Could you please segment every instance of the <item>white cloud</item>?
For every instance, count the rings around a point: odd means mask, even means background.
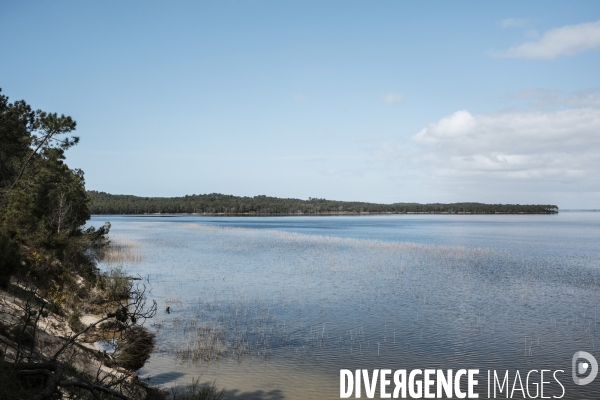
[[[526,26],[529,20],[525,19],[513,18],[508,18],[510,19],[506,19],[502,20],[500,24],[502,28],[521,27]]]
[[[403,101],[403,97],[400,93],[396,93],[392,92],[386,95],[382,96],[382,100],[388,105],[391,106],[395,106],[399,104]]]
[[[529,42],[516,46],[510,48],[504,51],[492,52],[492,55],[500,57],[521,58],[551,59],[563,55],[572,55],[595,48],[600,46],[600,21],[592,22],[575,25],[569,25],[549,30],[544,33],[538,40]]]
[[[426,124],[421,130],[413,131],[413,136],[391,142],[374,144],[369,150],[371,163],[395,187],[403,193],[411,193],[419,201],[445,202],[464,201],[478,201],[490,203],[555,204],[562,208],[600,208],[600,97],[600,88],[591,88],[580,92],[564,93],[558,90],[532,89],[512,95],[506,99],[529,102],[527,108],[478,113],[462,109]]]
[[[474,117],[467,110],[461,110],[447,117],[445,117],[435,124],[431,123],[417,134],[413,137],[418,143],[425,144],[435,144],[438,140],[439,137],[444,136],[448,138],[459,137],[469,134],[476,125],[477,123]]]
[[[586,108],[542,112],[534,111],[516,111],[491,114],[473,114],[466,110],[458,111],[450,115],[428,125],[412,138],[420,146],[421,152],[413,161],[432,167],[436,175],[459,178],[479,176],[484,179],[529,180],[547,179],[568,182],[575,180],[585,180],[600,183],[600,130],[600,109],[590,107]]]

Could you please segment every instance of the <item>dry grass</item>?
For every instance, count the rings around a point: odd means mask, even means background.
[[[135,243],[122,240],[117,238],[112,240],[111,241],[107,249],[104,250],[102,257],[102,262],[108,264],[119,264],[131,262],[139,262],[143,260],[143,255],[139,249],[139,246]]]
[[[220,400],[224,398],[226,394],[226,391],[217,387],[215,383],[200,385],[199,379],[194,379],[191,384],[183,386],[182,385],[171,388],[167,396],[167,400]]]

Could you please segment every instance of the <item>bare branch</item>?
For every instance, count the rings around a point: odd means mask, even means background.
[[[65,387],[77,387],[82,388],[88,390],[93,393],[95,391],[106,393],[114,397],[125,400],[131,400],[130,398],[118,392],[108,388],[102,386],[87,384],[82,382],[76,381],[62,381],[58,382],[58,386]]]
[[[103,322],[104,322],[114,317],[112,313],[90,325],[81,331],[70,337],[63,345],[54,355],[51,360],[56,361],[58,357],[69,345],[73,344],[76,338],[90,330],[92,328]]]

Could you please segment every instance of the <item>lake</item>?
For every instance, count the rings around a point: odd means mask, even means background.
[[[600,268],[600,212],[563,212],[553,215],[391,215],[295,217],[224,217],[185,215],[118,216],[92,216],[93,226],[110,220],[112,240],[129,244],[137,256],[124,265],[129,274],[144,276],[151,298],[158,302],[158,315],[146,324],[157,333],[157,349],[140,374],[165,387],[200,379],[227,388],[231,399],[336,399],[340,397],[340,369],[480,369],[478,392],[485,396],[487,370],[509,371],[510,386],[517,369],[523,377],[529,370],[563,370],[558,376],[568,398],[599,398],[600,377],[587,386],[574,385],[571,375],[571,361],[575,351],[586,351],[597,357]],[[561,396],[561,386],[549,376],[544,396]],[[100,268],[115,266],[104,261]],[[513,398],[523,398],[518,390]]]

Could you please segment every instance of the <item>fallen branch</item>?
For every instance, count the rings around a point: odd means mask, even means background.
[[[65,387],[77,387],[85,389],[93,393],[97,391],[106,393],[114,397],[125,400],[131,400],[130,398],[120,393],[108,388],[96,385],[87,384],[82,382],[76,381],[62,381],[58,382],[58,386]]]

